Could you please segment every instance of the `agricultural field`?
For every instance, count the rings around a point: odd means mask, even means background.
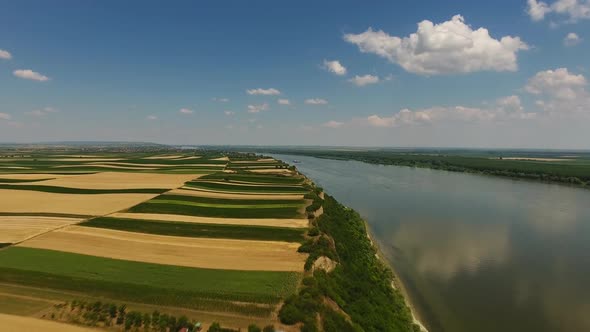
[[[125,304],[131,308],[194,317],[208,324],[215,320],[229,327],[245,329],[250,323],[281,326],[276,316],[282,302],[300,287],[307,255],[297,250],[307,239],[311,187],[305,178],[281,161],[256,157],[234,160],[220,153],[69,152],[32,152],[0,155],[0,313],[16,327],[33,330],[52,319],[64,323],[92,321],[97,328],[116,321],[89,319],[94,315],[74,306],[81,301],[98,301]],[[47,325],[46,331],[60,328]],[[293,327],[283,326],[285,331],[292,331]]]

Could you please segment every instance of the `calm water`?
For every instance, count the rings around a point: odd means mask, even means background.
[[[556,185],[423,169],[374,165],[351,161],[335,161],[306,157],[276,155],[286,162],[300,159],[299,169],[342,203],[355,209],[367,220],[380,247],[400,276],[415,306],[431,332],[527,331],[590,331],[590,190]]]

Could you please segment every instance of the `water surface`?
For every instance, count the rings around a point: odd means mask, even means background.
[[[342,203],[355,209],[368,221],[373,235],[383,252],[402,280],[414,306],[431,331],[460,332],[534,331],[539,332],[590,331],[590,190],[559,185],[515,180],[461,173],[403,167],[374,165],[353,161],[339,161],[297,156],[275,155],[280,159],[292,163],[295,159],[301,161],[296,167]]]

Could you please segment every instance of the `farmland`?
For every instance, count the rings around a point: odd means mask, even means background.
[[[1,298],[0,313],[13,313],[40,318],[55,304],[87,298],[109,299],[136,307],[155,306],[162,312],[176,313],[182,310],[218,320],[236,328],[245,328],[250,322],[278,324],[276,313],[282,301],[299,288],[307,255],[297,250],[305,240],[308,227],[306,208],[312,201],[303,197],[311,191],[304,177],[277,160],[254,157],[234,161],[218,152],[209,153],[81,152],[31,152],[0,155],[0,244],[0,276]],[[65,322],[77,318],[60,318]]]

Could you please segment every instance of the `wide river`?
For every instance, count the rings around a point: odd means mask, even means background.
[[[274,155],[289,163],[298,160],[297,168],[342,203],[357,210],[367,221],[380,248],[400,278],[417,313],[431,332],[529,332],[590,331],[590,190],[558,185],[442,171],[404,167],[374,165],[353,161],[337,161],[298,156]]]

